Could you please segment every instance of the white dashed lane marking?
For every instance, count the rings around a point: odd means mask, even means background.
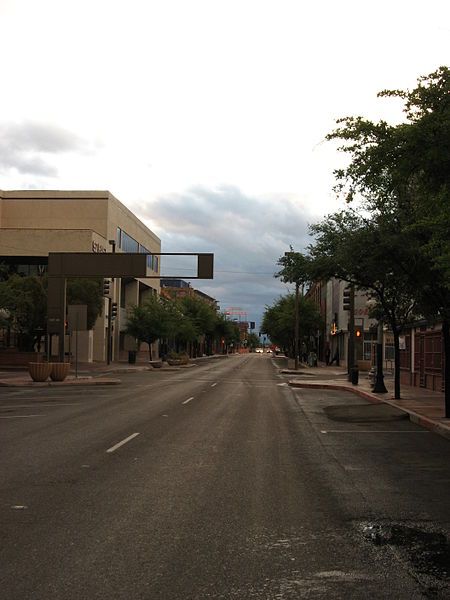
[[[141,434],[138,433],[134,433],[118,443],[106,450],[107,453],[111,453],[113,452],[125,444],[133,439],[137,436]]]

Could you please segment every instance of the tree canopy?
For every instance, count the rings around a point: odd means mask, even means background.
[[[447,67],[441,67],[432,74],[419,78],[417,86],[412,90],[386,90],[379,93],[380,97],[399,98],[404,102],[405,122],[395,125],[382,121],[375,123],[362,117],[346,117],[338,120],[337,128],[326,137],[341,142],[340,150],[349,155],[349,164],[335,172],[337,180],[336,191],[346,199],[349,208],[329,216],[311,229],[317,240],[310,249],[318,273],[330,273],[374,292],[389,316],[395,336],[403,318],[413,311],[442,322],[446,361],[446,406],[450,415],[450,238],[448,231],[450,212],[450,72]]]
[[[272,342],[285,350],[289,356],[293,357],[295,352],[295,294],[288,294],[281,297],[270,306],[266,306],[261,327],[261,332],[268,335]],[[322,320],[319,312],[314,303],[303,296],[299,298],[299,332],[300,340],[309,348],[311,345],[311,338],[315,338],[317,331],[322,326]]]

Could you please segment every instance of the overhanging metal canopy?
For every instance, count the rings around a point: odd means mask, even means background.
[[[213,269],[214,255],[209,253],[102,253],[80,252],[68,253],[49,253],[48,262],[48,276],[53,277],[113,277],[118,278],[127,277],[160,279],[161,277],[165,279],[213,279]],[[197,276],[163,275],[157,274],[146,264],[148,255],[157,256],[197,256]]]

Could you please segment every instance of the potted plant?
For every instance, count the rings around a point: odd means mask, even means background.
[[[45,382],[51,374],[52,367],[50,363],[46,362],[29,362],[28,367],[29,373],[33,381],[38,382]]]
[[[52,362],[54,363],[49,363],[51,368],[50,373],[50,378],[54,381],[64,381],[68,374],[71,366],[69,362]]]
[[[170,366],[178,366],[188,364],[189,360],[189,359],[188,355],[184,352],[180,353],[173,351],[169,353],[167,357],[167,361]]]

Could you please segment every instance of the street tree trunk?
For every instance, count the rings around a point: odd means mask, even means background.
[[[444,346],[444,380],[445,410],[445,417],[450,419],[450,322],[445,319],[442,323],[442,330]]]
[[[394,399],[400,399],[400,352],[399,341],[400,333],[397,327],[393,327],[394,347]]]

